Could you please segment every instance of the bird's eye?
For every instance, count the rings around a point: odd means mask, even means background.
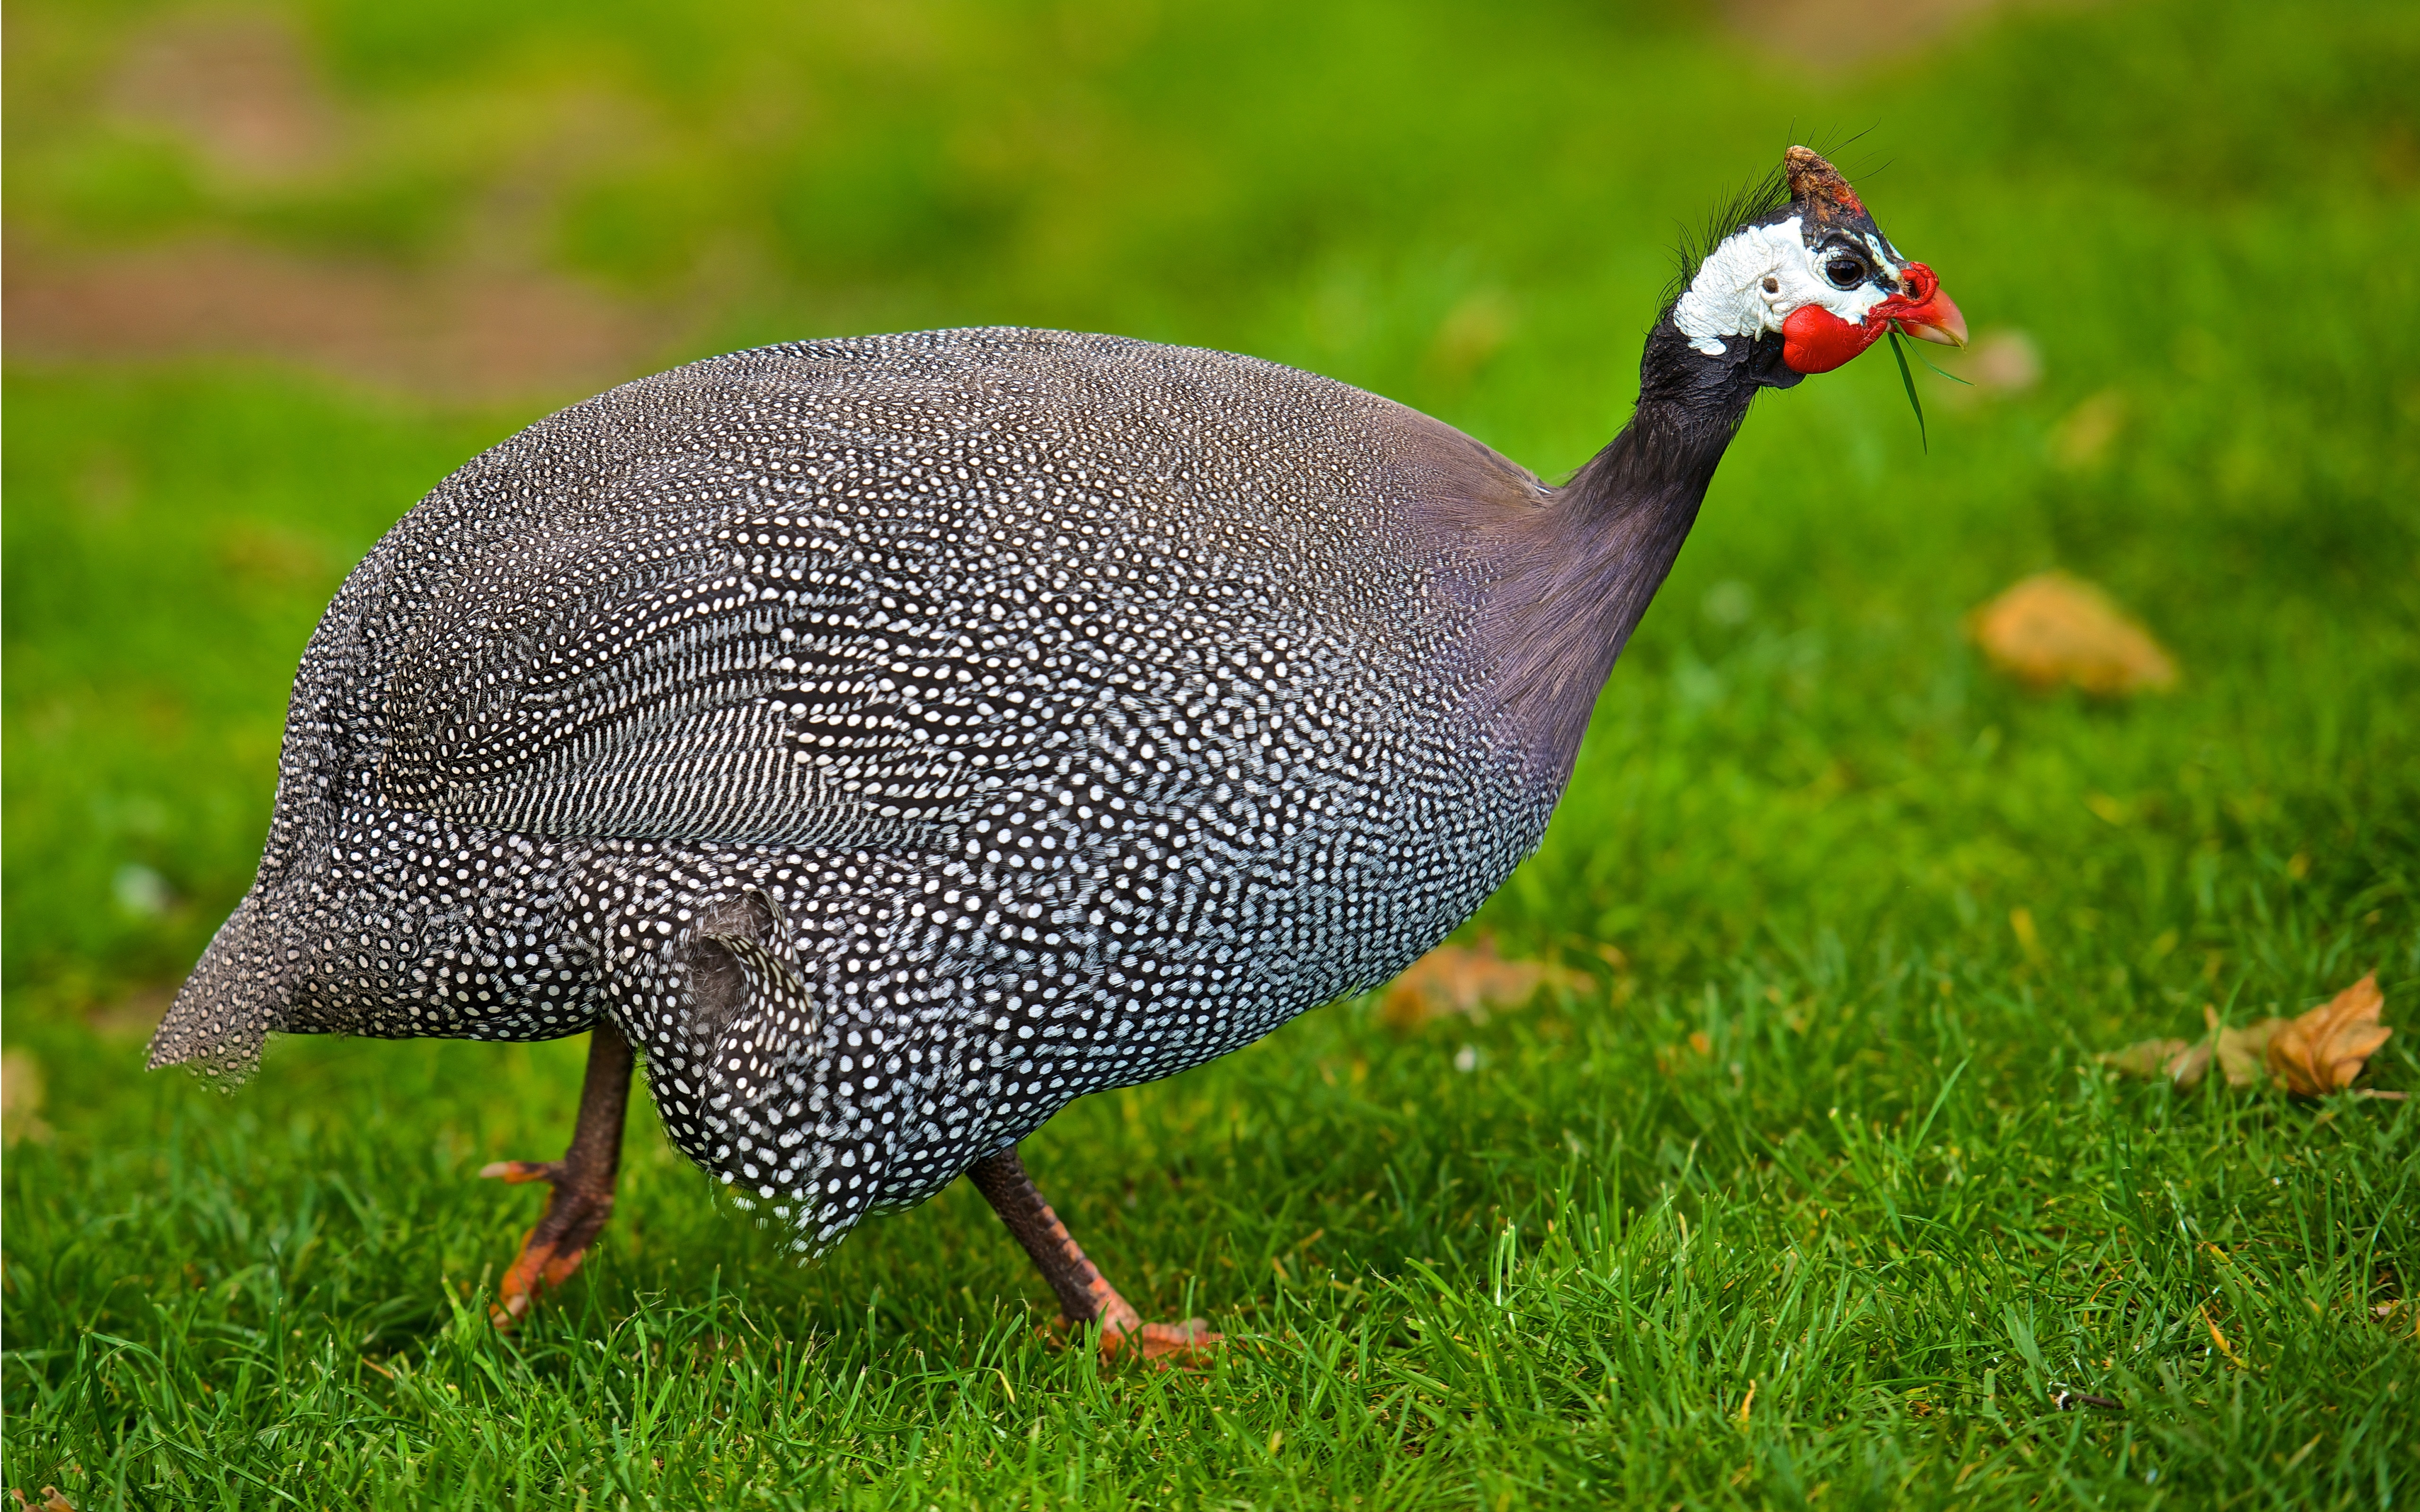
[[[1827,262],[1824,271],[1830,282],[1838,288],[1845,290],[1857,286],[1867,276],[1865,265],[1859,260],[1853,257],[1838,257]]]

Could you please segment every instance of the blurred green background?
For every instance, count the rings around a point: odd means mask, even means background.
[[[202,1460],[321,1476],[332,1500],[407,1505],[613,1475],[641,1504],[772,1455],[797,1497],[1002,1506],[1093,1452],[1165,1496],[1514,1506],[1575,1500],[1611,1463],[1640,1498],[1889,1504],[1937,1479],[1997,1498],[2377,1500],[2412,1451],[2412,1105],[2110,1088],[2090,1051],[2317,1002],[2375,967],[2402,1026],[2420,992],[2420,8],[2391,0],[2287,8],[2239,1],[1740,0],[1721,5],[476,3],[18,4],[6,15],[5,1016],[9,1056],[8,1453],[11,1484],[113,1461],[168,1505]],[[1937,269],[1979,338],[1948,384],[1919,368],[1929,454],[1885,354],[1760,402],[1606,697],[1553,832],[1474,928],[1587,975],[1527,1012],[1391,1036],[1363,1002],[1172,1084],[1083,1102],[1034,1142],[1047,1188],[1150,1308],[1272,1308],[1221,1327],[1354,1345],[1435,1415],[1426,1458],[1406,1458],[1404,1420],[1335,1427],[1336,1401],[1251,1353],[1156,1442],[997,1310],[1032,1283],[963,1190],[801,1272],[715,1207],[642,1112],[614,1237],[527,1356],[449,1314],[532,1204],[466,1177],[489,1157],[542,1155],[567,1125],[578,1047],[286,1045],[233,1104],[135,1067],[167,995],[249,882],[268,817],[286,690],[308,631],[349,563],[448,470],[551,409],[675,362],[769,340],[995,321],[1114,332],[1292,362],[1432,411],[1551,477],[1614,434],[1681,231],[1799,139],[1832,149],[1904,253]],[[2176,654],[2175,691],[2122,702],[2013,687],[1967,641],[1965,615],[2017,578],[2055,566],[2102,584]],[[726,1304],[846,1348],[812,1366],[855,1417],[691,1381],[689,1447],[647,1447],[579,1341],[638,1326],[726,1342]],[[1506,1409],[1444,1343],[1506,1327],[1511,1257],[1559,1214],[1562,1238],[1619,1230],[1677,1288],[1646,1312],[1587,1313],[1595,1251],[1538,1262],[1506,1360],[1606,1393]],[[1003,1422],[1034,1412],[1035,1468],[872,1455],[993,1388],[938,1373],[992,1328]],[[2143,1410],[2125,1423],[2012,1428],[2020,1376],[2044,1415],[2054,1381],[2096,1382]],[[1686,1279],[1691,1226],[1728,1232],[1729,1279]],[[536,1428],[508,1453],[470,1402],[490,1388]],[[1270,1432],[1334,1427],[1313,1488]],[[2416,1033],[2372,1060],[2369,1086],[2411,1088]],[[1803,1292],[1835,1299],[1832,1336],[1780,1327]],[[2253,1365],[2212,1352],[2218,1306]]]

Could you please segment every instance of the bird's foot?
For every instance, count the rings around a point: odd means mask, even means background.
[[[1098,1348],[1103,1364],[1134,1358],[1160,1368],[1195,1368],[1207,1365],[1224,1340],[1198,1318],[1176,1324],[1146,1324],[1088,1257],[1032,1182],[1013,1144],[972,1165],[967,1174],[1036,1264],[1060,1298],[1063,1312],[1047,1327],[1054,1333],[1096,1321],[1100,1326]]]
[[[1136,1360],[1158,1368],[1200,1368],[1207,1365],[1224,1344],[1223,1336],[1210,1331],[1206,1319],[1196,1318],[1173,1324],[1146,1323],[1124,1299],[1109,1289],[1096,1318],[1100,1325],[1098,1347],[1102,1363],[1107,1365],[1124,1360]],[[1063,1317],[1052,1320],[1051,1332],[1060,1333],[1079,1329],[1083,1322]]]
[[[1195,1318],[1175,1324],[1136,1323],[1120,1330],[1104,1328],[1099,1346],[1105,1364],[1123,1358],[1139,1360],[1159,1368],[1199,1368],[1208,1365],[1224,1342],[1223,1335],[1211,1332],[1205,1319]]]
[[[479,1176],[516,1184],[542,1180],[551,1183],[553,1190],[542,1220],[526,1235],[520,1254],[500,1283],[490,1317],[497,1327],[508,1330],[527,1315],[542,1291],[558,1287],[577,1272],[591,1242],[611,1216],[615,1198],[610,1185],[599,1190],[594,1181],[584,1181],[564,1162],[494,1162],[481,1169]]]

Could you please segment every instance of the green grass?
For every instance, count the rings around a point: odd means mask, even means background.
[[[470,413],[256,366],[13,368],[6,463],[6,1039],[45,1079],[44,1129],[7,1150],[0,1389],[6,1484],[94,1506],[721,1506],[2390,1505],[2420,1495],[2420,1114],[2412,1103],[2113,1082],[2093,1051],[2313,1004],[2375,966],[2398,1029],[2364,1085],[2420,1087],[2420,396],[2401,335],[2420,323],[2419,23],[2383,3],[2309,12],[2159,2],[2021,17],[1854,75],[1810,78],[1695,23],[1542,8],[1487,25],[1450,10],[1167,8],[1156,20],[992,9],[682,8],[314,7],[301,13],[368,147],[343,182],[232,188],[91,102],[139,8],[21,8],[11,15],[9,220],[59,247],[209,232],[397,260],[446,256],[537,133],[519,101],[597,95],[643,124],[543,181],[547,257],[652,298],[737,267],[716,342],[995,318],[1116,330],[1266,353],[1406,398],[1548,471],[1575,465],[1619,415],[1672,224],[1772,158],[1796,121],[1874,123],[1867,196],[1984,330],[2024,328],[2045,360],[2036,389],[1972,399],[1925,377],[1930,456],[1881,356],[1761,404],[1605,701],[1554,831],[1476,926],[1583,975],[1522,1011],[1393,1036],[1367,1002],[1325,1009],[1220,1064],[1074,1106],[1026,1147],[1036,1179],[1148,1316],[1207,1314],[1233,1344],[1202,1375],[1109,1370],[1040,1334],[1047,1294],[964,1185],[800,1267],[635,1116],[620,1211],[583,1273],[519,1336],[495,1335],[481,1304],[538,1199],[471,1176],[489,1158],[551,1155],[568,1134],[582,1047],[284,1041],[234,1099],[139,1070],[142,1032],[108,1008],[173,982],[250,879],[294,657],[344,567],[442,472],[545,409]],[[2012,689],[1962,639],[1961,615],[2017,576],[2055,564],[2106,584],[2177,652],[2180,687],[2125,704]],[[2087,400],[2125,417],[2098,459],[2057,440]],[[2059,1411],[2061,1390],[2116,1398],[2119,1411]]]

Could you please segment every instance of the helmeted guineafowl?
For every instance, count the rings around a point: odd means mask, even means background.
[[[1205,1343],[1200,1325],[1145,1329],[1054,1218],[1019,1166],[1014,1146],[1078,1095],[1163,1076],[1240,1047],[1310,1008],[1386,980],[1464,921],[1542,837],[1609,668],[1670,565],[1753,393],[1845,363],[1887,329],[1962,342],[1963,323],[1927,269],[1900,258],[1831,165],[1796,147],[1762,196],[1742,207],[1648,335],[1636,417],[1564,486],[1554,487],[1444,424],[1364,392],[1261,360],[1100,336],[1000,328],[799,343],[705,361],[618,388],[536,424],[445,479],[350,574],[306,647],[290,702],[273,820],[255,886],[211,943],[157,1033],[150,1059],[241,1074],[270,1031],[535,1040],[594,1031],[579,1127],[564,1161],[489,1167],[554,1191],[501,1293],[506,1318],[572,1270],[609,1212],[634,1048],[675,1143],[739,1195],[786,1212],[810,1248],[970,1171],[1075,1318],[1148,1353]]]

